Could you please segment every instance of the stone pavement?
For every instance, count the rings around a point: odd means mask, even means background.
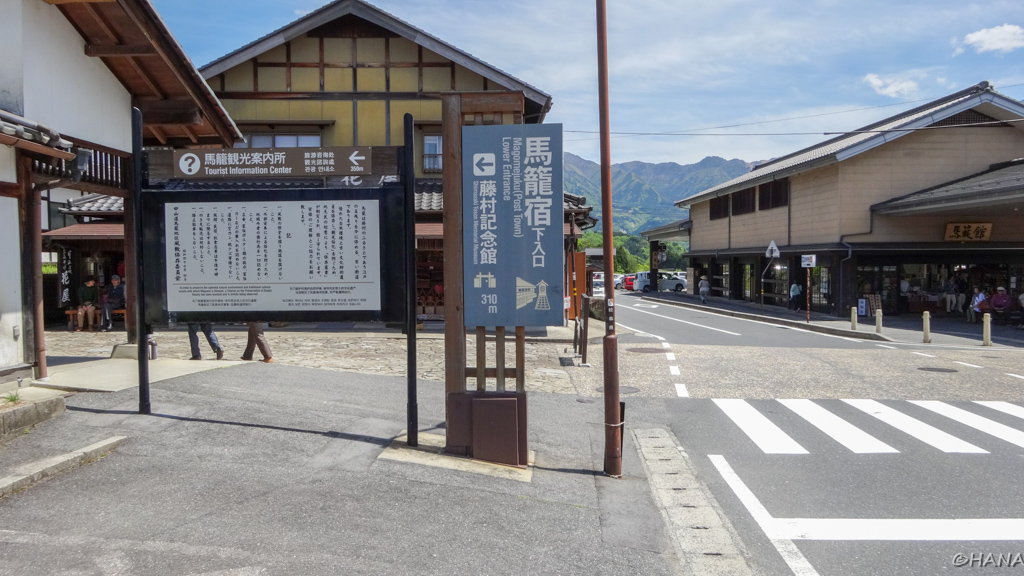
[[[380,324],[367,323],[342,327],[331,325],[297,324],[268,328],[266,332],[276,364],[389,376],[406,376],[406,337],[397,329],[389,329]],[[589,396],[601,395],[588,385],[581,387],[575,386],[565,368],[573,363],[571,328],[548,329],[546,336],[528,336],[525,348],[527,369],[526,390]],[[125,342],[124,332],[69,332],[65,330],[50,330],[46,333],[49,362],[55,375],[70,369],[65,364],[79,363],[84,359],[109,358],[113,345]],[[417,334],[417,374],[419,379],[444,381],[444,333],[429,328]],[[161,330],[154,334],[159,358],[152,366],[166,364],[164,360],[187,361],[191,356],[186,328],[182,326],[172,330]],[[247,334],[245,326],[215,324],[214,329],[226,354],[221,364],[238,361],[245,346]],[[214,361],[215,355],[200,332],[200,344],[205,364]],[[510,366],[514,359],[514,339],[506,339],[506,361]],[[496,346],[492,336],[487,342],[488,364],[493,366]],[[600,339],[602,324],[595,321],[590,323],[591,338]],[[468,357],[475,358],[475,335],[467,336]],[[494,379],[489,379],[489,387],[494,387]],[[76,389],[88,389],[87,384]]]

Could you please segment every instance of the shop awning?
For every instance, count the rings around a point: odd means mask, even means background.
[[[1009,211],[1024,209],[1024,159],[993,165],[984,172],[936,186],[873,205],[870,209],[877,214],[907,216],[953,212],[962,216],[966,210],[975,213],[985,212],[1004,214]]]

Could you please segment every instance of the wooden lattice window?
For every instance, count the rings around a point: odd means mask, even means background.
[[[756,208],[755,199],[755,188],[751,187],[732,194],[732,214],[735,216],[754,212]]]
[[[783,179],[761,184],[758,188],[759,203],[758,210],[764,210],[786,206],[789,204],[789,200],[790,184],[788,178]]]
[[[729,195],[719,197],[710,199],[710,220],[714,220],[729,217]]]

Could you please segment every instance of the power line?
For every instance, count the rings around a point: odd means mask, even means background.
[[[612,137],[668,136],[682,135],[693,136],[704,135],[692,133],[699,131],[741,127],[836,115],[875,109],[905,105],[934,100],[934,98],[925,98],[881,105],[799,116],[745,123],[732,124],[710,127],[687,129],[669,132],[610,132]],[[772,136],[825,135],[848,133],[856,132],[794,132],[772,133],[753,133],[707,134],[717,136]],[[599,131],[565,130],[566,133],[590,134],[599,134]],[[1002,89],[1024,86],[1024,82],[1003,86]],[[595,140],[593,137],[573,140],[568,140],[566,142]]]

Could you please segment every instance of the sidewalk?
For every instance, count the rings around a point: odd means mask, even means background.
[[[875,317],[859,317],[856,331],[851,330],[850,318],[840,318],[812,311],[808,324],[805,311],[795,311],[767,305],[762,308],[758,303],[710,297],[706,306],[701,304],[699,296],[673,292],[663,292],[648,294],[617,292],[616,297],[621,299],[620,304],[625,304],[633,298],[670,305],[674,305],[780,324],[802,329],[861,339],[874,339],[899,343],[923,343],[923,319],[918,314],[888,315],[883,317],[883,327],[881,337],[875,332]],[[967,324],[959,314],[947,315],[933,315],[931,319],[931,344],[938,346],[980,346],[982,342],[982,324]],[[1013,326],[992,324],[992,344],[1014,347],[1024,347],[1024,331],[1016,330]]]
[[[396,442],[405,429],[405,379],[280,365],[191,362],[226,366],[162,380],[152,384],[153,415],[139,415],[136,389],[68,397],[66,414],[0,446],[0,477],[36,467],[41,458],[64,462],[74,454],[80,466],[0,499],[5,573],[60,572],[115,565],[121,574],[467,574],[471,573],[588,574],[731,574],[746,561],[722,541],[691,541],[688,553],[665,528],[664,501],[652,493],[645,470],[664,465],[666,448],[676,455],[674,436],[664,430],[643,436],[653,443],[641,453],[631,432],[624,441],[624,478],[617,480],[602,476],[604,431],[601,402],[581,402],[576,395],[537,392],[530,395],[530,447],[535,453],[534,466],[527,472],[440,454],[428,446],[444,431],[443,384],[430,381],[419,382],[419,411],[423,450],[413,451]],[[705,502],[696,510],[702,523],[717,511]],[[110,453],[98,460],[81,456],[107,445]],[[680,569],[691,560],[702,568]]]

